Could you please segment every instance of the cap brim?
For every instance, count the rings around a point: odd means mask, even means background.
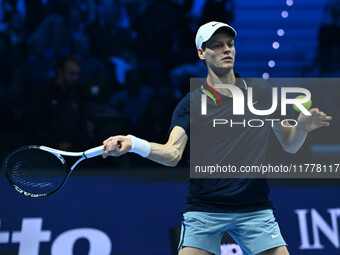
[[[233,37],[236,37],[237,33],[236,32],[232,27],[224,24],[217,24],[217,25],[214,30],[210,31],[210,32],[205,34],[203,40],[201,41],[201,45],[196,45],[197,49],[198,48],[202,47],[203,43],[204,43],[210,40],[211,38],[215,33],[220,31],[224,31]]]
[[[212,34],[212,35],[209,39],[215,34],[218,32],[220,32],[224,30],[225,31],[229,34],[234,37],[236,37],[236,31],[232,28],[227,26],[223,26],[219,28]]]

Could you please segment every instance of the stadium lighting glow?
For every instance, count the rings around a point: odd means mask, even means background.
[[[287,6],[292,6],[294,4],[293,0],[287,0],[286,2]]]
[[[285,30],[281,28],[278,28],[276,32],[279,37],[281,37],[285,35]],[[272,44],[273,49],[277,50],[278,49],[280,48],[280,44],[278,41],[274,41]],[[288,11],[284,10],[281,13],[281,17],[285,19],[288,18],[289,14]],[[271,68],[273,68],[276,66],[276,62],[273,60],[269,60],[268,62],[268,66]],[[290,7],[291,6],[294,4],[294,0],[285,0],[286,5]],[[264,79],[268,79],[269,77],[269,73],[266,72],[262,74],[262,78]]]
[[[263,73],[262,78],[264,79],[268,79],[269,78],[269,74],[267,73]]]
[[[278,29],[277,32],[278,36],[283,36],[285,32],[284,31],[283,29]]]
[[[281,15],[283,19],[284,18],[287,18],[289,14],[288,13],[287,11],[282,11]]]
[[[280,46],[280,45],[277,41],[273,43],[272,46],[274,49],[278,49]]]
[[[274,60],[270,60],[268,63],[268,66],[272,68],[275,66],[275,61]]]

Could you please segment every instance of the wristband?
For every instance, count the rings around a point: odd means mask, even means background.
[[[151,149],[151,147],[148,141],[141,139],[132,135],[128,135],[128,137],[130,137],[132,141],[132,146],[129,152],[132,152],[138,154],[143,157],[147,157],[150,153]]]

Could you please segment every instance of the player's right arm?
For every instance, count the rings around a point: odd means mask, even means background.
[[[150,151],[146,158],[158,163],[168,166],[176,166],[182,157],[188,138],[187,134],[183,128],[179,126],[175,126],[171,131],[167,143],[163,144],[155,143],[149,143],[143,140],[144,145],[150,146]],[[104,148],[102,154],[105,159],[108,156],[120,156],[130,151],[132,147],[133,143],[131,136],[125,136],[120,135],[116,136],[113,136],[107,139],[103,142]]]

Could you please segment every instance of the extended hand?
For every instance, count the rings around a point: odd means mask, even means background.
[[[113,156],[117,157],[122,155],[129,151],[130,150],[132,146],[132,142],[130,137],[118,135],[119,136],[113,136],[105,140],[103,143],[104,146],[102,154],[103,158],[105,158],[108,156]]]
[[[298,121],[299,125],[304,131],[309,132],[323,126],[329,126],[330,123],[328,122],[332,120],[332,118],[331,116],[327,116],[324,112],[320,111],[319,110],[318,108],[314,108],[309,111],[312,115],[308,116],[307,116],[302,113],[299,114]]]

